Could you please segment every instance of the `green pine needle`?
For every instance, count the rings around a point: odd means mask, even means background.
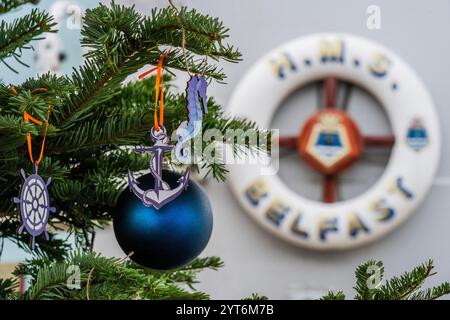
[[[12,278],[8,278],[2,279],[0,277],[0,300],[12,299],[18,287],[18,282],[17,280]]]
[[[345,300],[345,294],[341,291],[339,291],[335,293],[331,291],[329,291],[326,295],[321,298],[320,300]]]
[[[3,14],[9,12],[14,9],[19,7],[25,4],[36,4],[40,1],[38,0],[1,0],[0,3],[0,14]]]
[[[398,277],[394,277],[382,283],[384,272],[384,267],[381,261],[370,260],[357,268],[355,273],[356,279],[356,285],[354,288],[356,292],[355,300],[434,300],[446,295],[450,294],[450,284],[446,282],[432,288],[422,289],[425,282],[429,277],[435,275],[433,262],[431,259],[426,263],[420,265]],[[336,293],[330,292],[320,299],[325,300],[344,300],[346,295],[341,291]]]
[[[26,66],[26,64],[21,61],[22,50],[30,47],[25,47],[31,40],[38,40],[41,35],[46,32],[55,32],[54,28],[56,24],[48,13],[33,9],[31,13],[15,20],[11,23],[6,23],[5,21],[1,21],[0,26],[0,61],[12,70],[14,72],[18,72],[5,60],[11,57],[19,63]]]
[[[191,264],[183,268],[169,272],[158,272],[140,267],[134,263],[113,258],[107,258],[91,252],[76,252],[71,254],[64,260],[53,262],[47,259],[37,259],[28,261],[19,268],[31,277],[31,284],[24,296],[16,296],[20,299],[56,299],[61,300],[70,299],[111,300],[134,299],[208,299],[209,297],[206,293],[198,291],[192,288],[192,284],[196,282],[197,271],[207,268],[215,269],[223,264],[218,257],[213,257],[194,260]],[[77,284],[69,277],[75,273],[74,267],[79,268],[79,288],[75,289],[70,284]],[[187,285],[191,289],[184,289],[182,284]],[[3,285],[0,281],[0,293]]]

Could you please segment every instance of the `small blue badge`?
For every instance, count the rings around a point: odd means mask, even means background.
[[[414,118],[411,125],[408,129],[406,140],[409,146],[414,150],[418,152],[419,151],[423,149],[428,143],[428,134],[426,129],[423,125],[421,120],[418,118]]]

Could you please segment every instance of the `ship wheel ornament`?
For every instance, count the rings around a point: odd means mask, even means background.
[[[51,110],[51,106],[49,103],[48,107],[47,116],[43,138],[40,150],[39,158],[35,161],[33,157],[31,133],[28,133],[26,137],[29,156],[30,160],[34,167],[34,173],[27,177],[23,168],[20,172],[24,181],[21,188],[19,197],[12,198],[14,203],[19,204],[19,209],[22,223],[17,232],[21,235],[25,229],[32,236],[31,246],[33,251],[35,248],[35,238],[43,234],[48,241],[49,236],[46,230],[50,212],[56,212],[56,209],[50,205],[50,200],[48,188],[51,182],[51,176],[45,181],[38,173],[38,166],[43,158],[46,138]],[[24,112],[24,122],[28,124],[31,120],[34,124],[43,125],[42,121],[36,119],[26,112]],[[47,91],[45,88],[40,90]]]
[[[230,181],[233,192],[245,211],[267,230],[279,237],[298,246],[321,250],[349,249],[379,239],[398,226],[418,207],[430,188],[439,162],[441,137],[438,118],[431,98],[426,88],[413,70],[397,55],[381,45],[360,37],[337,33],[325,33],[305,36],[282,45],[260,59],[240,82],[230,101],[228,110],[235,115],[253,120],[262,128],[269,129],[274,115],[282,102],[293,92],[311,83],[322,83],[323,89],[321,102],[316,111],[304,118],[292,113],[292,118],[298,118],[298,133],[294,135],[277,135],[273,142],[274,148],[271,156],[260,154],[244,165],[230,166]],[[340,85],[345,82],[347,86],[360,87],[372,94],[383,108],[390,122],[392,134],[384,135],[374,135],[364,132],[364,123],[359,123],[348,112],[348,97],[339,100]],[[367,150],[374,147],[390,149],[390,157],[387,165],[377,181],[361,194],[350,199],[339,198],[340,176],[352,168],[357,162],[362,161]],[[285,152],[296,152],[299,156],[299,165],[306,165],[322,175],[322,193],[319,201],[308,198],[296,192],[286,185],[277,174],[277,146]],[[353,112],[362,112],[355,106],[351,106]],[[307,184],[311,181],[298,181],[299,184]]]
[[[56,209],[50,206],[50,201],[48,187],[51,182],[50,176],[45,182],[38,173],[38,165],[34,164],[35,172],[27,177],[24,170],[21,168],[21,174],[24,180],[21,189],[19,198],[16,197],[13,199],[14,203],[19,204],[19,208],[22,222],[22,224],[18,231],[21,235],[25,229],[32,237],[32,242],[31,246],[34,251],[35,247],[35,238],[43,234],[48,241],[49,237],[46,228],[50,212],[55,213]]]

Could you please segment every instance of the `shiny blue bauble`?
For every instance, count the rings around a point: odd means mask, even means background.
[[[145,206],[128,188],[120,195],[113,213],[113,225],[116,238],[123,251],[127,254],[134,252],[130,259],[145,267],[161,270],[167,270],[180,267],[190,262],[200,254],[206,246],[212,233],[213,219],[210,203],[208,197],[198,184],[190,180],[187,189],[175,199],[158,210],[152,207]],[[145,190],[154,188],[154,178],[150,173],[137,179],[140,188]],[[163,171],[163,179],[173,188],[177,187],[177,182],[181,175],[173,172]]]

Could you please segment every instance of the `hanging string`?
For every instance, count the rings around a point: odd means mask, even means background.
[[[27,138],[28,151],[31,162],[34,164],[34,163],[39,164],[41,161],[43,157],[46,139],[49,123],[49,119],[51,111],[51,104],[49,104],[48,107],[47,115],[44,132],[43,139],[40,152],[39,157],[35,162],[33,156],[32,148],[31,133],[27,133],[26,139]],[[25,110],[24,115],[24,119],[25,123],[29,123],[30,120],[35,123],[39,125],[43,125],[42,121],[36,119],[29,114]]]
[[[184,62],[185,64],[186,70],[189,76],[191,76],[186,49],[186,31],[181,20],[180,16],[180,12],[178,8],[173,4],[172,0],[168,0],[168,1],[170,5],[175,11],[177,14],[176,19],[178,20],[177,21],[181,27],[182,35],[182,50],[184,58]]]
[[[38,91],[48,92],[46,91],[49,91],[45,88],[37,88],[31,91],[32,94]],[[18,93],[15,87],[14,86],[10,86],[9,90],[13,93],[16,94]]]
[[[93,279],[93,273],[95,270],[95,266],[91,268],[88,274],[88,276],[86,286],[86,294],[87,300],[90,300],[90,293],[89,295],[90,289],[90,285]],[[124,257],[120,259],[115,262],[118,265],[120,265],[126,262],[134,253],[134,251],[131,251]]]
[[[90,284],[93,277],[92,276],[95,269],[95,267],[94,268],[93,266],[88,274],[87,282],[86,287],[86,296],[87,300],[90,300],[89,292],[90,290]]]
[[[139,79],[143,78],[151,73],[156,70],[157,72],[156,76],[155,91],[154,114],[154,128],[158,131],[160,130],[160,126],[163,126],[164,122],[164,89],[163,68],[163,64],[164,58],[168,56],[171,50],[166,51],[159,59],[157,66],[139,75]],[[158,101],[159,103],[159,119],[158,116]]]
[[[31,91],[32,94],[39,91],[44,92],[45,92],[49,91],[45,88],[37,88]]]
[[[130,251],[125,257],[123,257],[116,262],[117,264],[121,264],[127,261],[127,259],[129,259],[134,253],[134,251]]]

